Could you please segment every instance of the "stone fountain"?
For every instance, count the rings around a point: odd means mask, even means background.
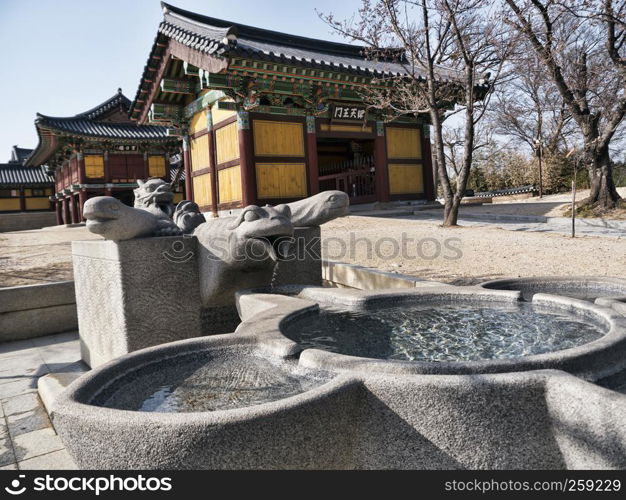
[[[206,219],[193,202],[182,201],[174,208],[169,184],[159,179],[152,179],[141,183],[135,191],[135,207],[129,207],[113,197],[94,197],[85,202],[84,213],[89,231],[103,236],[106,240],[73,242],[73,257],[82,358],[89,366],[94,367],[119,356],[135,350],[172,341],[206,335],[232,332],[239,322],[234,296],[237,290],[292,283],[321,285],[321,269],[319,224],[348,213],[348,197],[344,192],[328,191],[303,200],[274,207],[248,206],[235,216]]]
[[[361,290],[321,288],[320,259],[290,259],[298,239],[319,250],[319,224],[348,212],[347,195],[329,191],[298,202],[271,207],[247,207],[235,216],[208,220],[187,200],[174,207],[163,182],[140,183],[134,209],[108,197],[93,198],[84,205],[88,229],[106,237],[102,242],[74,242],[73,250],[83,359],[95,368],[75,381],[49,406],[54,425],[79,467],[94,469],[347,469],[403,468],[408,469],[561,469],[626,468],[626,395],[609,389],[626,371],[626,280],[597,279],[510,281],[490,283],[483,287],[428,286],[409,290]],[[506,318],[531,318],[530,324],[508,329]],[[478,337],[489,333],[494,348]],[[535,345],[534,337],[549,341],[550,345]],[[559,335],[550,330],[567,324]],[[421,343],[409,345],[411,334]],[[453,360],[437,358],[443,352]]]

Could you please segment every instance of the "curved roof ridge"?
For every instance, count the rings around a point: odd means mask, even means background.
[[[87,117],[85,118],[95,119],[120,104],[124,109],[128,110],[130,106],[131,102],[127,97],[123,95],[121,88],[118,88],[117,93],[100,104],[84,112],[74,115],[74,118],[80,118]]]
[[[276,42],[298,48],[314,49],[319,52],[326,52],[341,55],[364,58],[364,52],[368,47],[338,42],[317,39],[260,28],[216,18],[192,12],[161,2],[165,14],[174,14],[178,17],[211,28],[228,28],[237,30],[233,34],[244,39],[267,42]]]
[[[94,120],[101,116],[108,111],[109,111],[119,105],[121,105],[127,112],[130,107],[131,102],[127,97],[122,94],[121,87],[115,95],[96,106],[86,111],[70,116],[53,116],[47,115],[37,112],[36,115],[36,123],[40,120],[64,120],[87,119]]]

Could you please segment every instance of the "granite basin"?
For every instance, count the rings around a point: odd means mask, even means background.
[[[451,345],[441,342],[432,359],[427,360],[417,352],[416,359],[410,359],[392,345],[398,341],[397,331],[392,335],[376,326],[381,322],[376,318],[358,322],[350,335],[337,336],[318,329],[317,336],[330,342],[302,342],[303,335],[297,330],[311,331],[310,326],[320,319],[320,308],[370,314],[390,308],[399,314],[417,306],[428,308],[430,313],[448,307],[464,307],[473,312],[482,311],[478,318],[483,323],[491,310],[503,311],[491,331],[501,327],[508,311],[518,311],[523,297],[519,291],[490,290],[477,287],[431,287],[427,289],[404,291],[363,291],[339,289],[305,288],[295,297],[243,292],[239,294],[239,308],[243,321],[237,331],[241,334],[256,336],[264,347],[284,356],[299,354],[300,364],[310,368],[334,371],[372,370],[386,373],[427,374],[469,374],[498,373],[542,369],[559,369],[592,381],[602,380],[626,368],[626,319],[614,310],[583,300],[545,294],[534,294],[529,305],[548,317],[552,314],[572,321],[567,335],[577,335],[576,325],[592,326],[597,330],[594,336],[570,339],[553,350],[529,349],[511,349],[504,343],[520,341],[517,337],[498,336],[497,351],[504,351],[504,355],[464,357],[442,356],[442,351]],[[442,328],[422,320],[420,335],[427,333],[432,344],[440,340],[428,328]],[[333,325],[341,332],[345,332],[348,322]],[[453,328],[445,332],[449,339],[460,333]],[[533,341],[534,332],[525,333],[527,345]],[[424,339],[420,338],[416,348],[426,350]],[[363,346],[369,341],[376,347],[369,350]],[[489,349],[482,343],[478,355]],[[551,331],[538,332],[551,339]],[[524,332],[524,325],[517,325],[516,330]],[[514,318],[524,320],[524,314]]]

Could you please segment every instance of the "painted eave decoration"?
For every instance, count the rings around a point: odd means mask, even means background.
[[[297,36],[249,26],[198,14],[162,3],[164,16],[159,28],[135,98],[130,109],[130,117],[140,123],[155,122],[172,124],[184,118],[182,108],[197,91],[205,87],[203,77],[207,79],[206,88],[218,89],[238,86],[234,81],[222,82],[226,75],[254,76],[257,72],[277,81],[306,81],[308,85],[317,84],[352,90],[356,86],[369,84],[373,78],[405,75],[407,59],[403,52],[395,50],[393,60],[371,60],[366,57],[364,47]],[[443,81],[459,81],[460,75],[455,69],[439,67],[436,74]],[[158,110],[150,109],[157,102]],[[191,82],[198,82],[198,75],[201,83],[197,86]],[[219,84],[214,86],[212,80]]]
[[[155,143],[175,143],[177,139],[168,135],[166,127],[150,125],[138,125],[128,119],[128,111],[131,103],[129,99],[123,95],[120,88],[116,94],[97,106],[89,110],[70,117],[55,117],[38,114],[35,123],[39,139],[38,145],[25,160],[25,166],[37,166],[45,164],[57,151],[64,139],[93,140],[113,141],[117,143],[136,143],[140,142]]]

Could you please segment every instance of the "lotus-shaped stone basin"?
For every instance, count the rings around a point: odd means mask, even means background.
[[[610,309],[592,304],[587,301],[545,294],[533,294],[531,302],[523,301],[520,291],[488,290],[476,287],[447,287],[422,288],[414,291],[362,291],[339,289],[304,288],[296,297],[281,297],[269,294],[243,293],[239,294],[240,312],[244,320],[237,332],[259,336],[263,343],[285,353],[300,353],[300,364],[307,367],[334,371],[361,369],[399,373],[466,374],[477,373],[496,373],[549,368],[561,369],[589,380],[601,380],[623,370],[626,365],[626,319]]]
[[[604,322],[606,334],[588,344],[562,351],[502,360],[454,362],[429,362],[371,359],[303,347],[281,333],[289,323],[317,315],[320,304],[367,310],[390,306],[459,304],[514,308],[520,292],[447,287],[408,292],[390,291],[376,293],[312,288],[299,290],[296,296],[242,292],[238,306],[243,321],[236,333],[179,341],[127,354],[81,376],[55,400],[50,411],[56,429],[77,465],[86,469],[355,469],[400,468],[407,469],[626,468],[626,397],[560,371],[536,369],[556,365],[595,379],[611,369],[625,356],[617,318],[610,310],[572,299],[535,295],[535,304],[563,312],[569,308],[588,320]],[[442,367],[449,372],[468,372],[460,375],[430,375]],[[519,371],[530,365],[534,371]]]
[[[602,298],[626,297],[626,279],[611,277],[531,277],[527,278],[512,278],[488,281],[480,284],[480,287],[497,290],[519,290],[525,300],[531,300],[534,293],[544,293],[563,296],[591,301]]]
[[[264,356],[252,347],[248,348],[238,345],[193,351],[142,365],[105,385],[96,393],[89,403],[97,406],[135,411],[169,413],[181,413],[202,412],[233,409],[263,404],[297,395],[319,386],[331,378],[327,374],[300,368],[294,360],[285,360]]]
[[[415,375],[358,371],[336,374],[330,379],[306,369],[288,370],[290,376],[311,377],[317,381],[294,395],[290,383],[284,398],[262,403],[255,399],[250,406],[240,406],[241,397],[218,397],[228,405],[211,411],[205,400],[207,383],[212,393],[216,385],[205,378],[196,388],[188,387],[190,398],[195,390],[201,405],[186,398],[187,403],[173,412],[172,406],[139,410],[137,404],[145,399],[146,389],[158,391],[163,382],[158,376],[150,386],[145,370],[148,366],[177,377],[176,364],[191,357],[201,359],[206,368],[214,359],[221,370],[229,371],[226,359],[236,352],[242,359],[232,359],[235,366],[258,361],[253,339],[233,335],[216,338],[179,341],[125,355],[77,379],[52,405],[52,418],[56,429],[77,465],[83,469],[503,469],[626,468],[626,397],[562,372],[550,370],[486,375]],[[262,356],[272,365],[281,363],[268,351]],[[275,373],[263,375],[274,381]]]

